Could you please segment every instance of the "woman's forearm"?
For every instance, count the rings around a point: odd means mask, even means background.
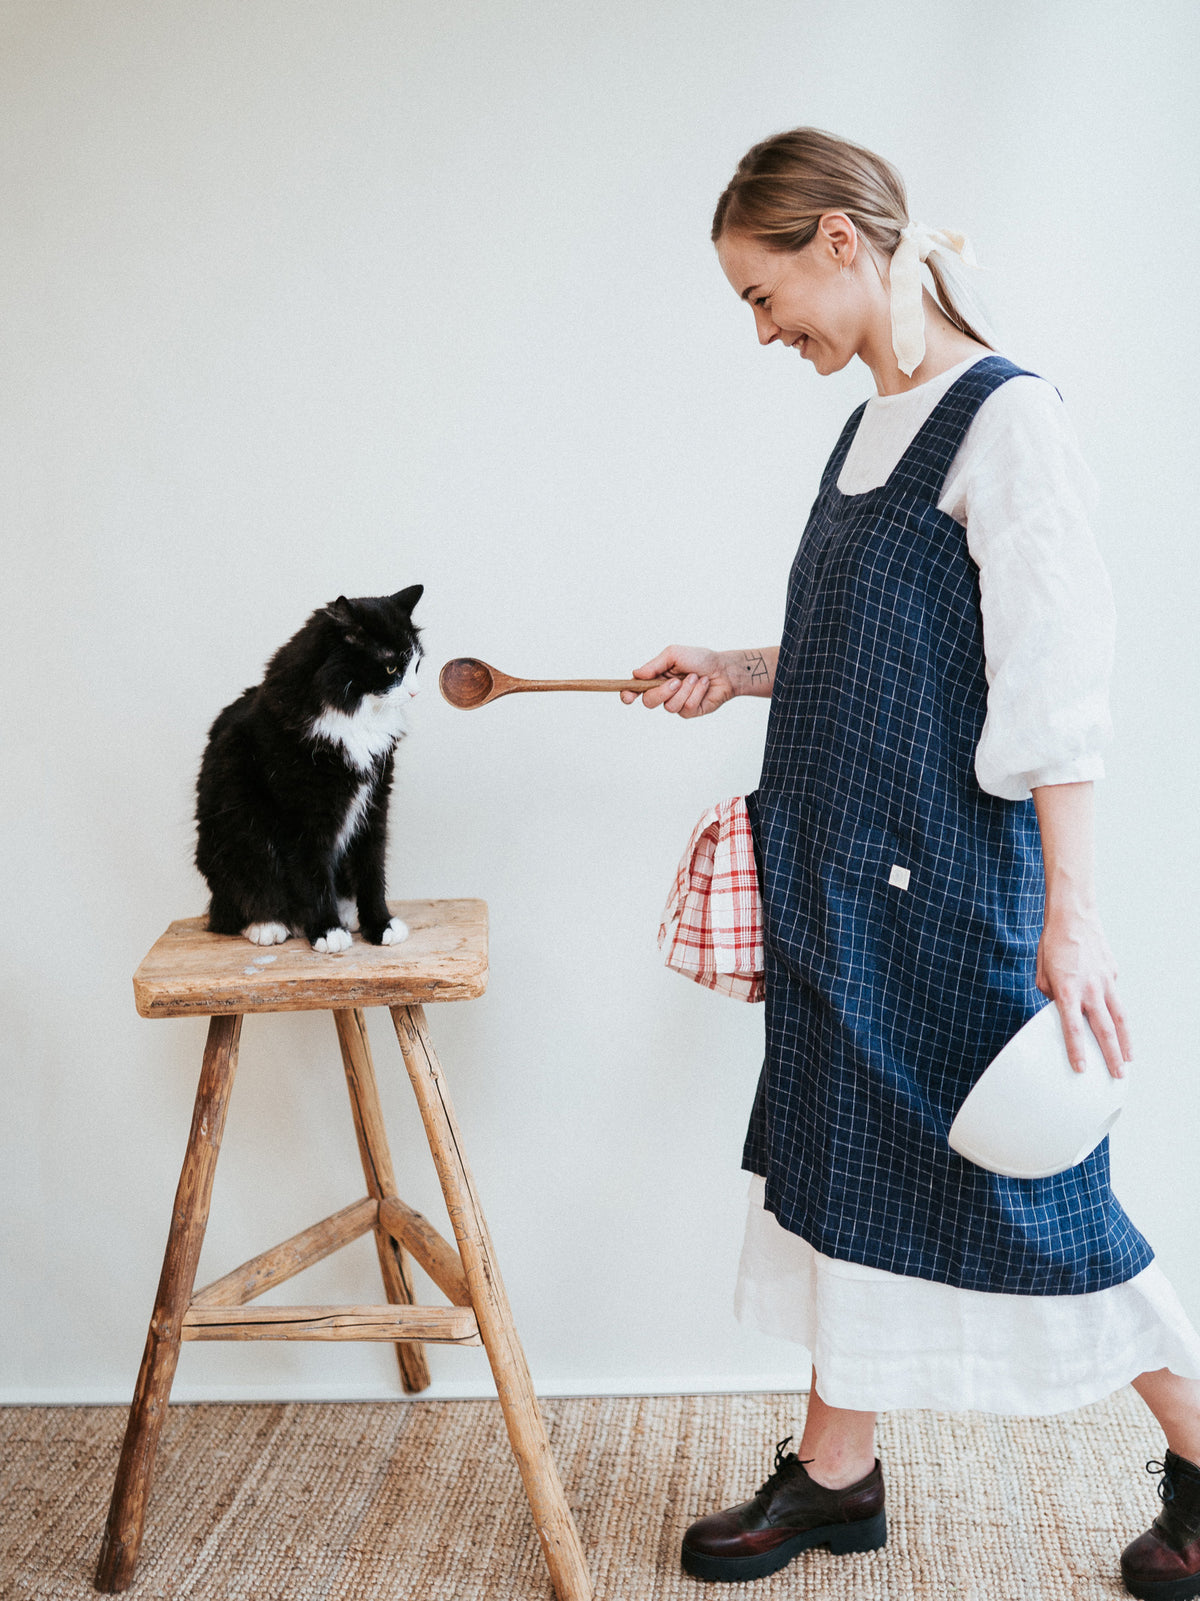
[[[1043,785],[1032,790],[1041,835],[1045,877],[1047,920],[1054,914],[1091,916],[1095,911],[1093,820],[1093,780]]]
[[[1116,966],[1100,924],[1096,903],[1093,860],[1093,781],[1036,786],[1032,791],[1041,834],[1046,889],[1044,927],[1038,947],[1036,985],[1058,1004],[1070,1062],[1077,1071],[1086,1070],[1085,1030],[1089,1025],[1105,1056],[1110,1074],[1123,1076],[1123,1063],[1133,1059],[1127,1018],[1115,990]]]
[[[778,645],[759,649],[753,648],[721,652],[720,656],[736,695],[770,696],[774,685],[779,649]]]

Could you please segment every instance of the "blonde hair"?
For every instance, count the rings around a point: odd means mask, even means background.
[[[844,212],[873,250],[889,260],[899,244],[901,231],[909,223],[906,187],[900,174],[889,161],[864,147],[817,128],[801,127],[775,135],[753,146],[740,160],[734,175],[717,202],[710,235],[715,245],[725,233],[741,232],[768,249],[784,253],[800,252],[815,238],[821,215],[833,211]],[[941,310],[957,329],[992,350],[996,347],[971,321],[982,322],[982,307],[968,315],[962,283],[952,285],[941,262],[932,254],[927,260]]]

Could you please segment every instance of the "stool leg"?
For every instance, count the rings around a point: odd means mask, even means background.
[[[591,1601],[593,1590],[579,1537],[552,1455],[544,1423],[467,1161],[449,1093],[428,1033],[421,1005],[391,1007],[396,1033],[415,1092],[470,1289],[483,1343],[489,1358],[512,1447],[524,1485],[558,1601]]]
[[[190,1301],[208,1217],[213,1180],[237,1061],[242,1016],[230,1015],[211,1018],[185,1157],[178,1186],[154,1310],[132,1402],[94,1582],[96,1589],[109,1592],[125,1590],[132,1580],[140,1546],[157,1446],[179,1354],[182,1320]]]
[[[398,1195],[380,1102],[365,1020],[362,1011],[337,1009],[334,1013],[364,1174],[369,1194],[375,1199]],[[374,1231],[385,1294],[390,1303],[415,1304],[411,1258],[378,1224]],[[406,1393],[419,1393],[429,1386],[431,1378],[421,1343],[403,1341],[395,1346],[403,1387]]]

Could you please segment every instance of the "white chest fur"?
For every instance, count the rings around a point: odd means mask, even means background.
[[[364,820],[369,804],[373,787],[372,780],[364,780],[358,787],[349,805],[347,813],[334,845],[334,856],[339,857],[343,854]]]
[[[340,746],[350,764],[363,773],[369,773],[378,758],[388,753],[400,737],[408,732],[407,714],[415,693],[415,662],[410,665],[403,678],[388,693],[365,696],[353,714],[331,709],[323,713],[310,724],[310,734]]]

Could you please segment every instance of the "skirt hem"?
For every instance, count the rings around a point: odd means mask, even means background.
[[[733,1300],[738,1322],[803,1348],[812,1356],[822,1398],[834,1407],[870,1411],[899,1409],[976,1410],[1011,1416],[1047,1416],[1093,1404],[1130,1383],[1138,1374],[1166,1369],[1185,1379],[1200,1380],[1200,1337],[1156,1260],[1132,1280],[1090,1294],[1064,1297],[975,1291],[830,1258],[781,1225],[763,1205],[763,1179],[751,1178],[744,1241]]]

